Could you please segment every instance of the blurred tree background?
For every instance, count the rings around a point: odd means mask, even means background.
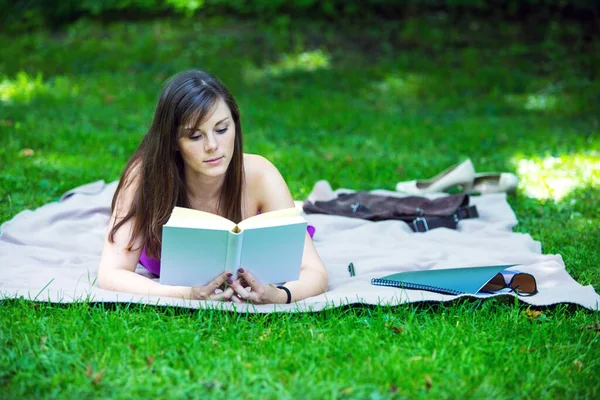
[[[79,1],[41,0],[0,0],[1,17],[0,22],[3,30],[13,32],[42,27],[50,27],[55,28],[83,17],[91,17],[104,19],[125,18],[141,18],[171,15],[182,15],[188,17],[200,14],[211,16],[233,14],[237,16],[268,19],[284,16],[313,17],[333,21],[343,21],[374,18],[404,18],[419,13],[438,11],[446,11],[456,18],[466,14],[484,17],[519,19],[532,22],[565,19],[577,19],[586,26],[585,34],[590,35],[598,31],[600,8],[600,2],[593,0],[334,0],[297,0],[293,1],[279,0],[83,0]]]

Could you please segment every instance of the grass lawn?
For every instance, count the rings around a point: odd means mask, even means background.
[[[218,20],[165,20],[114,23],[78,22],[58,32],[36,32],[19,36],[0,35],[0,222],[53,200],[72,187],[100,179],[115,181],[149,125],[161,83],[171,74],[194,66],[213,72],[229,86],[241,108],[247,152],[263,154],[280,168],[295,198],[304,199],[317,179],[328,179],[333,186],[360,189],[393,188],[397,181],[429,177],[469,156],[479,171],[513,171],[522,177],[518,193],[509,199],[519,218],[518,232],[527,232],[542,243],[545,253],[562,253],[568,272],[582,284],[600,290],[600,135],[600,40],[582,40],[577,25],[565,23],[531,27],[466,19],[454,24],[441,14],[393,23],[382,21],[360,30],[281,18],[271,24]],[[215,311],[193,311],[122,304],[115,306],[79,304],[62,306],[0,299],[0,398],[210,398],[410,398],[430,396],[449,398],[600,398],[600,336],[599,313],[569,305],[533,310],[518,302],[494,299],[487,301],[460,301],[449,304],[334,309],[311,315],[238,315]]]

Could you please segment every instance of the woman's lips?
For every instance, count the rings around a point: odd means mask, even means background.
[[[220,163],[223,158],[224,157],[220,157],[218,158],[205,161],[204,162],[208,164],[215,165],[219,163]]]

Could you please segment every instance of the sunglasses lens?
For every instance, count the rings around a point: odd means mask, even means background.
[[[489,291],[497,291],[502,289],[506,287],[506,285],[503,277],[501,274],[497,274],[484,286],[484,290]]]
[[[520,273],[514,276],[511,282],[511,287],[521,293],[534,293],[537,291],[537,287],[535,279],[532,275]]]

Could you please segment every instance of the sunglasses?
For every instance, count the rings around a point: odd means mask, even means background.
[[[482,289],[482,291],[493,292],[508,288],[515,292],[518,296],[532,296],[538,293],[536,280],[531,274],[525,273],[517,273],[513,275],[508,284],[506,282],[504,277],[501,273],[497,273]]]

